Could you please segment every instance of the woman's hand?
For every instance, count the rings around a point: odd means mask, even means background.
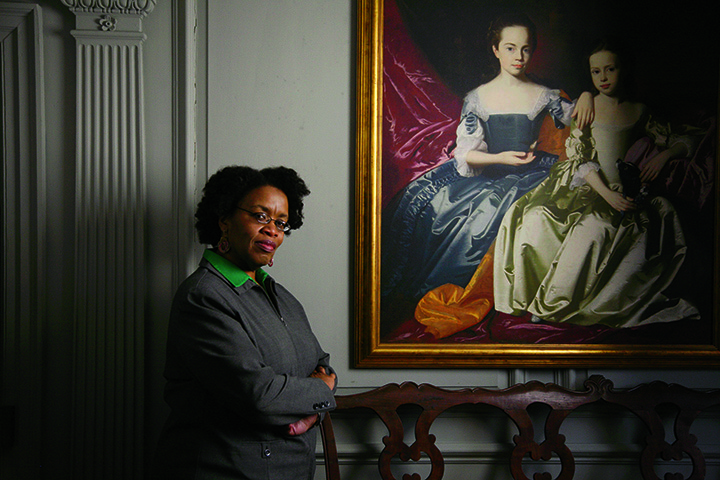
[[[302,434],[306,432],[315,425],[315,424],[319,419],[319,414],[314,414],[309,416],[295,422],[287,426],[287,434],[294,436]]]
[[[594,119],[594,103],[592,94],[589,92],[583,92],[580,96],[577,101],[571,117],[575,120],[577,127],[582,130],[586,126],[591,124]]]
[[[636,208],[636,206],[632,199],[626,198],[620,193],[613,190],[609,190],[601,196],[603,197],[611,207],[618,211],[623,212],[632,210]]]
[[[321,366],[317,366],[315,371],[309,376],[313,378],[318,378],[324,381],[331,391],[335,388],[336,378],[335,373],[327,374],[325,368]]]
[[[312,428],[319,419],[319,414],[314,414],[299,420],[287,426],[287,434],[293,436],[302,434]],[[335,389],[336,377],[335,373],[327,374],[326,369],[319,365],[310,375],[311,378],[318,378],[324,381],[330,390]]]

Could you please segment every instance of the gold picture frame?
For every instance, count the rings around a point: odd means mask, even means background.
[[[450,343],[415,341],[407,342],[387,341],[381,332],[381,240],[383,165],[383,54],[385,43],[388,39],[384,37],[384,0],[357,0],[357,67],[356,100],[357,116],[355,198],[354,299],[354,344],[353,365],[359,368],[413,368],[454,367],[463,368],[502,367],[576,367],[675,368],[720,366],[720,332],[717,308],[718,288],[718,260],[715,250],[711,250],[712,264],[711,309],[711,339],[708,343],[688,344],[654,343],[650,344],[572,343],[554,344],[550,343],[534,344],[505,342],[499,343]],[[713,212],[712,236],[717,239],[719,222]],[[714,188],[710,204],[717,206],[717,194]],[[717,184],[718,176],[715,172],[711,181]],[[409,0],[403,0],[404,4],[413,3]],[[717,137],[716,126],[712,134]]]

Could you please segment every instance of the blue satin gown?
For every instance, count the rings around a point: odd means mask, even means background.
[[[529,151],[536,141],[545,115],[550,113],[559,129],[569,124],[573,104],[559,96],[559,91],[546,89],[539,99],[535,109],[529,113],[497,114],[486,111],[475,90],[466,97],[460,124],[457,130],[457,145],[453,159],[436,167],[406,186],[383,211],[381,255],[382,261],[382,300],[385,304],[399,300],[414,303],[430,290],[447,283],[465,286],[496,237],[503,215],[516,200],[540,184],[558,156],[536,150],[536,157],[530,164],[521,166],[492,165],[477,174],[462,159],[469,149],[496,153],[507,151]]]

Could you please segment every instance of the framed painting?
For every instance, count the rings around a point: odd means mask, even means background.
[[[701,0],[691,0],[669,11],[649,1],[609,5],[607,1],[541,2],[526,0],[357,0],[357,110],[355,218],[354,366],[359,367],[686,367],[719,366],[717,219],[717,115],[720,56],[714,21]],[[512,86],[527,88],[532,95],[514,97]],[[507,152],[524,159],[503,163]],[[585,101],[584,117],[572,117]]]

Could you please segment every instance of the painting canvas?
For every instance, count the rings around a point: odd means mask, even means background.
[[[713,34],[715,26],[701,1],[692,0],[670,10],[652,3],[501,1],[361,0],[358,5],[355,363],[359,367],[496,366],[677,366],[720,365],[716,300],[716,159],[719,47]],[[512,111],[512,127],[503,118],[480,112],[470,92],[496,77],[498,60],[490,47],[487,34],[494,19],[520,11],[535,24],[537,43],[524,70],[528,80],[554,93],[553,101],[569,110],[580,95],[600,95],[591,78],[588,54],[600,38],[611,38],[624,47],[622,73],[634,105],[643,105],[642,128],[636,128],[621,161],[643,168],[658,152],[680,142],[683,146],[642,189],[645,202],[629,213],[609,211],[601,227],[585,225],[606,207],[559,207],[567,197],[583,203],[594,194],[575,194],[558,177],[601,141],[582,137],[592,148],[586,151],[577,148],[581,132],[544,113],[530,127],[534,160],[523,173],[491,168],[462,172],[468,131],[475,135],[472,148],[490,150],[504,130],[527,122]],[[529,220],[532,208],[552,217],[553,231]],[[569,252],[564,257],[547,245],[556,241]],[[523,303],[515,292],[521,283],[528,292]],[[658,285],[651,296],[641,292],[650,282]],[[555,228],[559,210],[568,228]],[[537,242],[535,258],[526,246]],[[553,296],[542,289],[572,293]],[[498,265],[509,280],[497,274]],[[545,198],[535,191],[545,188]]]

